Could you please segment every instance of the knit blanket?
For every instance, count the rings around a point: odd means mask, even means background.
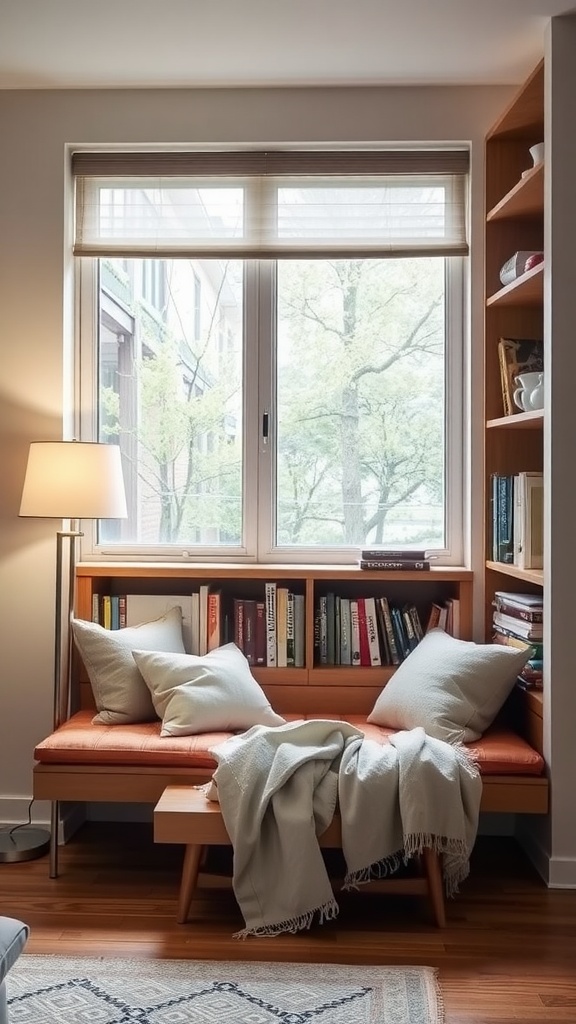
[[[388,745],[377,744],[347,722],[313,720],[288,723],[279,727],[257,726],[211,749],[218,764],[207,796],[220,802],[223,819],[233,847],[233,888],[246,924],[240,935],[273,935],[308,928],[317,915],[320,923],[337,915],[338,908],[317,839],[328,827],[338,806],[341,822],[343,853],[347,869],[344,888],[353,888],[375,877],[383,877],[427,847],[442,855],[442,869],[448,896],[454,894],[469,871],[469,856],[476,837],[482,785],[480,775],[465,749],[429,737],[421,727],[393,734]]]

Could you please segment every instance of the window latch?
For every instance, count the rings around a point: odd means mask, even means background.
[[[264,411],[262,418],[262,436],[263,444],[266,445],[268,444],[269,436],[269,411]]]

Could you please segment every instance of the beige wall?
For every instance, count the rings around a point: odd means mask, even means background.
[[[21,820],[31,793],[32,749],[51,726],[53,590],[56,523],[17,519],[29,440],[60,436],[63,413],[64,343],[70,341],[70,272],[65,229],[66,215],[65,147],[67,143],[113,145],[195,144],[356,143],[418,141],[472,141],[473,149],[472,257],[471,262],[472,361],[470,379],[481,377],[482,283],[482,171],[484,134],[511,94],[510,88],[428,88],[273,90],[2,92],[0,96],[0,461],[2,469],[0,544],[1,657],[0,662],[0,821]],[[475,391],[472,405],[474,486],[480,486],[481,396]],[[479,568],[482,501],[472,501],[473,564]],[[35,820],[46,815],[47,808],[34,808]]]

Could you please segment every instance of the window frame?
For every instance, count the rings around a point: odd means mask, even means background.
[[[300,547],[275,544],[275,478],[274,385],[276,373],[275,356],[275,312],[272,297],[275,284],[275,260],[244,260],[244,339],[255,338],[257,343],[244,345],[243,381],[257,381],[257,402],[251,389],[243,387],[244,442],[243,459],[243,505],[244,543],[236,547],[209,546],[188,550],[185,545],[116,545],[97,543],[97,522],[83,523],[82,557],[102,561],[119,558],[123,560],[221,562],[244,564],[354,564],[358,557],[358,547]],[[464,412],[464,296],[465,266],[463,257],[447,256],[445,262],[445,523],[446,548],[435,550],[438,566],[462,565],[464,556],[464,492],[466,460]],[[76,383],[79,437],[92,440],[97,436],[98,380],[98,257],[77,257],[76,291],[77,306]],[[268,413],[269,435],[267,442],[263,437],[262,423]]]

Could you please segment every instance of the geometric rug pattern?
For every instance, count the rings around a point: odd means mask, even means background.
[[[443,1010],[435,969],[419,967],[388,967],[274,963],[98,958],[74,958],[23,954],[6,978],[10,1024],[443,1024]]]

